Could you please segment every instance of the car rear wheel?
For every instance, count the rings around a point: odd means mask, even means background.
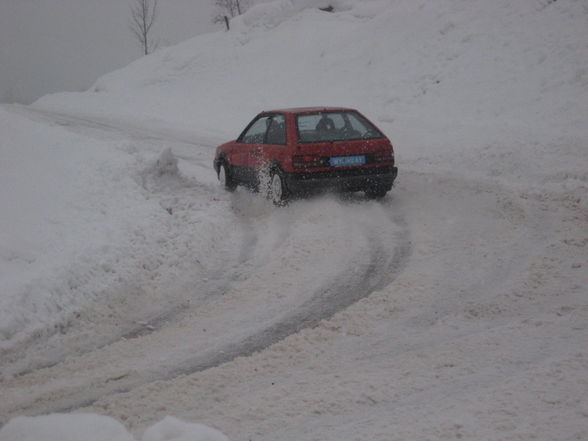
[[[269,196],[273,203],[277,205],[282,205],[286,202],[288,194],[287,190],[284,184],[284,179],[282,175],[279,171],[275,170],[270,173]]]
[[[218,175],[219,182],[222,187],[228,191],[234,191],[237,185],[233,180],[231,175],[229,165],[224,161],[220,166],[219,170]]]

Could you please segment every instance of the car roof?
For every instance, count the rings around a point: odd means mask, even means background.
[[[307,107],[285,108],[281,109],[269,110],[261,112],[263,114],[279,113],[294,114],[316,113],[323,112],[351,111],[354,111],[355,109],[340,107],[322,107],[317,106],[313,107]]]

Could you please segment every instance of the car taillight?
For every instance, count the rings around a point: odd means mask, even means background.
[[[320,156],[314,155],[297,155],[292,157],[292,166],[295,168],[305,168],[320,167],[324,166],[323,160]]]
[[[373,158],[374,162],[390,162],[394,163],[394,154],[392,150],[379,150],[381,151],[377,151],[373,154]]]

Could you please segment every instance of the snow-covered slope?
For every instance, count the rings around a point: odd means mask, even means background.
[[[337,2],[337,13],[322,12],[307,1],[284,0],[259,5],[233,21],[231,32],[205,35],[142,59],[124,69],[101,78],[88,93],[51,96],[42,99],[36,106],[94,115],[115,115],[131,120],[159,122],[222,139],[235,137],[256,112],[277,107],[315,105],[342,105],[360,108],[381,125],[397,145],[401,162],[426,159],[432,166],[455,169],[454,156],[468,157],[467,170],[483,155],[483,173],[528,183],[530,175],[540,183],[565,183],[574,194],[577,186],[586,182],[586,168],[580,163],[570,172],[570,161],[560,156],[581,154],[588,104],[582,97],[588,85],[585,5],[577,1],[472,1],[442,0],[433,2],[412,0]]]
[[[552,2],[536,0],[510,1],[415,1],[409,0],[342,2],[333,15],[308,6],[317,2],[283,0],[257,6],[232,22],[232,31],[199,37],[140,60],[124,69],[105,76],[85,95],[48,97],[38,104],[59,104],[87,112],[114,108],[122,114],[143,119],[150,117],[205,130],[213,129],[230,133],[238,129],[255,111],[285,105],[344,104],[362,107],[374,117],[385,121],[400,117],[419,117],[477,122],[490,118],[493,122],[550,127],[565,121],[567,127],[582,128],[588,104],[577,97],[577,91],[587,86],[585,31],[585,5],[576,1]]]
[[[585,392],[588,351],[588,127],[587,5],[577,0],[339,0],[335,1],[277,0],[258,5],[231,22],[231,31],[205,35],[159,51],[100,79],[88,92],[49,95],[28,108],[0,108],[0,285],[0,424],[17,415],[73,409],[92,402],[87,410],[121,419],[136,435],[168,414],[214,425],[234,439],[363,439],[516,439],[567,440],[588,438],[588,404]],[[297,202],[279,211],[245,190],[229,196],[217,188],[211,166],[214,144],[233,138],[256,113],[273,107],[340,105],[360,108],[388,134],[395,146],[400,170],[398,185],[382,204],[329,197]],[[0,431],[0,441],[13,441],[11,433],[47,433],[55,421],[37,419],[37,432],[26,432],[29,420],[17,419]],[[173,419],[146,432],[144,440],[198,432]],[[75,428],[85,423],[73,416],[65,419]],[[316,8],[333,4],[333,14]]]

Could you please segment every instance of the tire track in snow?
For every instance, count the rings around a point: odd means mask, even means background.
[[[172,368],[143,374],[131,371],[114,377],[109,374],[102,374],[103,379],[99,381],[91,374],[87,374],[92,380],[89,384],[56,390],[23,406],[22,410],[30,415],[58,412],[68,412],[91,405],[101,398],[127,392],[139,386],[156,381],[167,380],[215,367],[239,357],[247,356],[264,349],[303,329],[316,326],[321,320],[327,319],[375,291],[388,285],[401,273],[409,258],[411,250],[407,224],[400,213],[393,213],[396,207],[393,198],[381,207],[382,219],[377,220],[388,224],[382,229],[371,230],[365,226],[357,226],[365,235],[363,249],[370,252],[360,255],[358,267],[339,267],[338,277],[322,280],[323,284],[310,296],[280,320],[212,350],[207,350],[176,364]],[[239,247],[239,256],[253,258],[265,241],[254,235]],[[374,202],[340,202],[340,210],[362,210]],[[254,277],[261,267],[244,262],[245,267],[249,266],[247,277]],[[261,219],[250,220],[263,230],[268,216],[264,215]],[[279,209],[272,209],[269,218],[283,216]],[[61,373],[57,365],[52,371],[59,376],[67,375],[67,371]],[[142,338],[128,341],[129,345],[140,344]],[[150,346],[146,344],[143,350],[149,351]],[[152,336],[156,336],[160,333],[156,329]],[[324,226],[318,225],[319,233]],[[163,323],[164,331],[169,324]],[[350,260],[354,265],[358,260]],[[194,331],[184,329],[189,333]],[[83,362],[79,369],[83,369]]]
[[[378,229],[372,229],[373,224],[353,229],[365,236],[362,243],[369,252],[359,256],[359,266],[338,268],[338,277],[322,279],[322,285],[315,289],[310,297],[306,298],[280,320],[232,341],[213,352],[207,351],[199,356],[189,358],[177,364],[172,368],[149,373],[134,372],[116,377],[106,377],[97,382],[95,377],[90,383],[56,390],[22,405],[20,411],[30,415],[54,412],[66,412],[89,405],[104,396],[126,392],[138,386],[159,380],[169,380],[178,376],[208,369],[230,361],[237,357],[247,356],[259,351],[303,329],[315,326],[322,320],[327,319],[378,289],[390,284],[403,269],[410,255],[410,244],[407,225],[400,212],[395,213],[395,204],[392,196],[382,206],[353,196],[337,203],[343,212],[348,209],[362,210],[374,206],[381,207],[379,220],[384,226],[384,234]],[[243,240],[236,254],[237,264],[229,271],[234,275],[219,281],[210,297],[218,298],[227,288],[227,282],[237,282],[253,278],[262,267],[248,262],[268,243],[258,234],[242,234]],[[159,330],[181,320],[187,313],[181,306],[163,312],[147,321],[147,328],[133,331],[125,337],[135,337],[133,341],[140,341],[145,334],[157,334]],[[272,207],[261,213],[241,213],[238,217],[245,223],[241,226],[245,232],[251,227],[266,221],[280,215],[280,210]],[[47,375],[67,376],[67,371],[60,373],[60,366],[56,363]],[[247,205],[252,197],[259,201],[260,197],[245,194],[235,196]],[[90,123],[90,129],[109,131],[108,124]],[[71,124],[78,124],[84,127],[85,122],[73,118]],[[336,237],[334,242],[344,242],[346,237]],[[307,252],[322,253],[321,249],[311,249]],[[128,136],[137,137],[136,128]],[[319,232],[328,227],[318,224]],[[121,132],[121,127],[114,127],[116,133]],[[102,351],[98,347],[94,352]],[[269,283],[272,279],[264,279]],[[78,369],[84,369],[82,364]]]
[[[408,227],[402,214],[390,214],[390,220],[401,229],[386,241],[372,231],[369,238],[371,253],[359,276],[349,268],[345,268],[341,273],[354,275],[351,277],[344,277],[320,289],[297,309],[283,320],[226,347],[214,357],[174,369],[160,379],[169,380],[181,375],[187,375],[215,367],[239,357],[249,356],[266,348],[304,329],[313,327],[380,289],[392,283],[405,266],[410,256],[411,250]],[[388,201],[387,208],[392,211],[392,204]]]

